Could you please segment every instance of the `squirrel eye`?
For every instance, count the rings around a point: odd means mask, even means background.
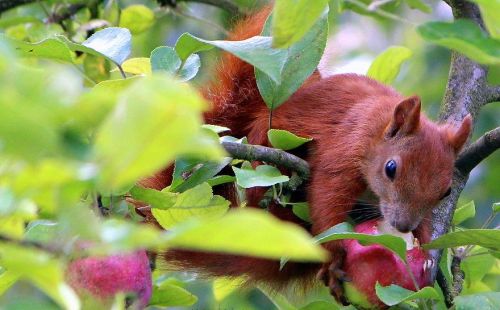
[[[391,159],[391,160],[388,161],[385,166],[385,172],[388,178],[392,180],[394,180],[394,178],[396,173],[397,165],[395,161]]]
[[[443,199],[447,197],[451,194],[451,187],[449,188],[448,189],[445,194],[440,198]]]

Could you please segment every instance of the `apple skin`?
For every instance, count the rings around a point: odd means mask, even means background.
[[[148,257],[145,251],[139,251],[128,254],[120,254],[103,257],[89,257],[75,260],[69,263],[65,274],[67,282],[72,286],[80,297],[84,305],[88,305],[98,303],[101,305],[111,305],[114,301],[114,296],[121,292],[128,294],[134,294],[137,298],[134,304],[137,308],[142,309],[148,305],[152,292],[152,282],[151,271]]]
[[[363,246],[357,240],[347,239],[343,241],[347,253],[344,262],[343,268],[347,275],[352,281],[345,283],[344,288],[346,292],[346,297],[353,303],[365,308],[370,308],[374,309],[387,307],[377,297],[375,291],[375,286],[378,281],[381,286],[386,286],[395,284],[410,290],[416,289],[406,267],[399,257],[391,251],[380,245],[371,245]],[[420,288],[430,285],[430,276],[429,269],[426,270],[425,265],[428,259],[428,255],[421,247],[417,246],[407,251],[407,260],[417,282]],[[359,224],[355,227],[355,232],[374,235],[380,234],[379,229],[380,220],[375,219]]]

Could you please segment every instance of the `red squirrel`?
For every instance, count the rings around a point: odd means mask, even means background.
[[[353,74],[343,74],[322,78],[316,71],[287,101],[273,112],[272,128],[287,130],[299,136],[314,138],[307,145],[306,159],[311,166],[311,177],[306,189],[312,223],[311,234],[316,235],[345,220],[356,200],[365,190],[370,189],[379,199],[381,213],[388,222],[401,232],[413,231],[450,191],[455,158],[469,136],[472,124],[470,115],[457,126],[434,123],[422,114],[419,96],[405,97],[390,87],[364,76]],[[340,282],[344,275],[341,268],[344,252],[340,242],[332,242],[325,245],[331,254],[331,261],[323,265],[308,263],[288,263],[280,271],[279,262],[260,258],[179,250],[169,251],[163,255],[167,263],[183,270],[193,270],[209,276],[246,276],[251,282],[264,282],[278,286],[316,277],[322,279],[336,299],[343,301]],[[211,110],[204,115],[206,123],[230,127],[232,137],[247,137],[251,144],[268,145],[267,134],[269,123],[269,112],[257,89],[253,67],[232,55],[226,53],[222,57],[212,82],[201,91],[212,104]],[[271,8],[265,9],[239,22],[229,36],[228,40],[243,40],[260,34]],[[172,166],[142,182],[143,186],[161,189],[171,182]],[[299,221],[282,212],[285,208],[277,207],[273,213],[284,220]],[[252,197],[250,201],[259,201],[258,197]]]

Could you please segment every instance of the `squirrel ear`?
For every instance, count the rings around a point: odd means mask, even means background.
[[[420,122],[420,116],[421,102],[419,96],[412,96],[407,98],[402,101],[395,107],[393,116],[391,121],[389,125],[386,130],[386,137],[390,138],[399,135],[405,135],[413,133],[418,127]]]
[[[449,142],[455,151],[455,153],[458,153],[462,148],[467,140],[472,129],[472,118],[470,114],[468,114],[463,120],[460,126],[457,130],[453,131],[449,134]]]

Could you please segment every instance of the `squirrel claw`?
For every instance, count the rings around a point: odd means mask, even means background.
[[[340,268],[338,262],[332,262],[324,264],[317,274],[317,279],[323,282],[329,289],[331,294],[337,301],[343,305],[347,305],[349,304],[347,300],[344,295],[344,292],[342,284],[344,281],[348,282],[352,280],[347,277],[346,273]]]

